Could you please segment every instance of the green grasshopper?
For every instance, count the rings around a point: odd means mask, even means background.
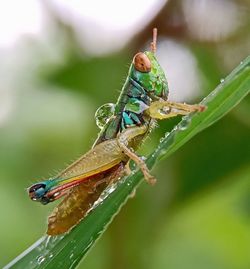
[[[129,70],[127,78],[123,86],[116,105],[105,104],[96,111],[96,119],[101,130],[92,148],[80,158],[55,177],[38,183],[31,186],[28,191],[31,199],[46,204],[65,196],[63,200],[54,210],[48,219],[48,227],[47,234],[52,235],[57,235],[68,231],[78,223],[89,211],[105,189],[126,174],[130,173],[129,162],[132,159],[141,170],[145,179],[149,184],[154,184],[156,180],[150,173],[145,163],[135,152],[154,126],[157,119],[165,119],[181,115],[186,115],[191,112],[200,111],[204,111],[204,106],[198,105],[190,105],[183,103],[168,102],[168,95],[169,91],[167,81],[163,70],[160,66],[155,56],[156,49],[157,29],[153,29],[153,40],[151,44],[151,51],[141,52],[137,53],[134,57]]]

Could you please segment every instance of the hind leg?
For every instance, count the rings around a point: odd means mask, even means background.
[[[117,139],[118,143],[118,144],[124,153],[126,155],[136,163],[142,172],[146,181],[152,185],[155,184],[156,180],[150,173],[144,161],[138,156],[136,154],[133,150],[128,147],[129,142],[134,138],[140,135],[142,135],[146,133],[148,128],[147,126],[144,126],[140,127],[132,127],[123,132],[119,134]]]

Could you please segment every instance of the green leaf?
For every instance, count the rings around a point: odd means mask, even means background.
[[[114,217],[125,203],[134,189],[144,180],[140,171],[135,171],[129,176],[120,181],[114,191],[111,189],[107,190],[107,197],[100,202],[84,220],[72,230],[68,233],[62,236],[51,237],[45,236],[40,239],[33,245],[4,268],[74,268],[86,254],[100,236],[105,230]],[[162,139],[160,144],[150,156],[146,160],[148,167],[152,168],[159,160],[167,157],[173,153],[194,136],[217,121],[227,113],[241,101],[250,92],[250,57],[248,57],[208,96],[201,102],[208,107],[203,113],[195,113],[184,117],[180,123],[169,133]]]

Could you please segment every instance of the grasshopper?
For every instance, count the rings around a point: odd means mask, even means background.
[[[52,235],[56,235],[64,233],[68,231],[78,223],[87,213],[105,189],[126,174],[130,173],[129,162],[132,159],[141,170],[145,179],[149,184],[154,184],[156,180],[150,173],[145,163],[135,152],[154,127],[156,120],[166,119],[180,115],[186,115],[191,112],[200,112],[204,110],[204,106],[198,105],[190,105],[183,103],[168,102],[168,97],[169,89],[165,75],[155,56],[156,49],[157,29],[153,28],[153,38],[150,51],[140,52],[135,55],[129,69],[128,74],[117,102],[115,105],[106,104],[99,108],[96,113],[96,119],[101,130],[94,144],[90,150],[64,170],[54,177],[44,181],[32,185],[28,190],[30,198],[34,201],[38,201],[44,204],[54,201],[64,196],[63,200],[53,211],[48,220],[48,225],[47,234]]]

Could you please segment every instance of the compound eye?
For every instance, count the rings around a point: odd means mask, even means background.
[[[150,72],[151,70],[151,63],[149,59],[146,54],[145,54],[141,52],[137,53],[134,57],[133,62],[136,70],[142,72],[147,73],[145,72]]]
[[[37,200],[41,198],[45,193],[46,185],[42,183],[38,183],[36,184],[31,186],[28,191],[29,193],[30,198],[33,200]]]

